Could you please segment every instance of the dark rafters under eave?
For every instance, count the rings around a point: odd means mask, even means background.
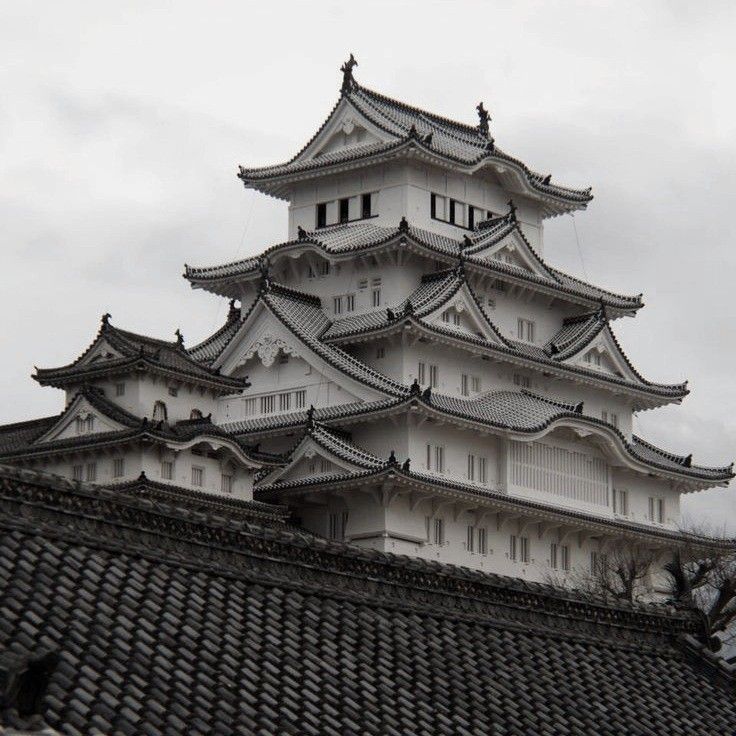
[[[480,125],[472,126],[450,120],[383,95],[362,86],[354,80],[348,89],[343,85],[340,98],[316,133],[294,157],[284,164],[257,168],[240,167],[238,175],[246,186],[253,186],[276,196],[285,196],[277,185],[292,178],[350,165],[369,163],[401,152],[414,150],[439,164],[455,168],[459,167],[472,172],[486,166],[502,171],[510,169],[524,182],[530,194],[539,196],[550,202],[554,202],[559,210],[583,209],[592,198],[591,189],[573,189],[551,183],[551,177],[533,171],[518,159],[505,153],[497,147],[488,129],[489,116],[481,104],[477,107],[480,117]],[[350,105],[373,126],[387,136],[386,140],[325,154],[312,159],[304,156],[329,124],[343,102]]]
[[[259,256],[211,267],[192,267],[185,265],[184,277],[195,287],[206,288],[222,294],[228,291],[212,287],[259,278],[264,262],[272,261],[276,255],[304,247],[314,248],[329,260],[394,245],[415,247],[426,253],[428,257],[443,259],[450,265],[463,255],[467,268],[496,276],[501,279],[539,288],[548,293],[573,297],[594,309],[602,303],[613,313],[631,314],[643,306],[642,295],[622,295],[594,286],[547,265],[531,246],[516,222],[510,226],[494,230],[490,239],[486,231],[479,229],[468,236],[469,243],[411,226],[404,220],[396,227],[381,226],[368,223],[332,226],[309,232],[303,231],[298,238],[271,246]],[[545,276],[499,260],[478,256],[476,251],[501,243],[511,232],[519,233]]]
[[[246,380],[224,376],[193,358],[186,350],[181,333],[177,330],[177,341],[165,341],[120,329],[110,324],[110,315],[106,314],[102,318],[98,333],[88,347],[73,363],[54,369],[37,369],[32,378],[41,384],[62,388],[72,387],[101,378],[126,374],[131,372],[148,371],[179,380],[207,387],[220,392],[230,392],[241,391],[249,385]],[[88,361],[87,357],[103,344],[109,345],[113,352]]]

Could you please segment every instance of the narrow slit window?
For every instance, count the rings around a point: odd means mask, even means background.
[[[318,203],[316,209],[316,228],[322,228],[326,227],[327,223],[327,203]]]
[[[361,214],[362,218],[368,218],[372,216],[372,195],[369,193],[362,195],[361,200]]]
[[[347,223],[349,220],[349,198],[339,199],[339,223]]]

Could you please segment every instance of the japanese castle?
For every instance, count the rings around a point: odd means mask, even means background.
[[[289,203],[289,240],[266,247],[258,256],[219,266],[185,266],[186,280],[231,302],[226,322],[212,335],[197,345],[131,333],[106,313],[90,345],[68,366],[38,369],[33,378],[66,394],[61,414],[0,427],[0,462],[114,490],[241,519],[283,522],[323,537],[373,549],[535,581],[596,565],[601,556],[622,548],[646,548],[662,561],[684,535],[679,529],[681,495],[729,483],[733,467],[703,467],[632,434],[633,414],[684,400],[687,383],[658,384],[641,375],[616,341],[615,320],[634,316],[643,305],[641,295],[618,295],[555,269],[544,257],[544,219],[586,209],[592,190],[566,187],[500,149],[491,134],[489,114],[481,102],[474,125],[452,121],[374,92],[355,81],[353,57],[344,64],[341,96],[318,131],[289,162],[261,168],[239,168],[243,185]]]

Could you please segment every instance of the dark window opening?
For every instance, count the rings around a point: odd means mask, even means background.
[[[347,223],[349,220],[349,198],[339,200],[339,223]]]
[[[475,226],[475,208],[471,206],[468,209],[468,228],[473,230]]]
[[[450,199],[449,204],[449,220],[450,224],[455,224],[455,211],[456,203],[454,199]]]
[[[436,196],[433,192],[431,195],[430,209],[430,213],[432,218],[436,218]]]
[[[361,208],[362,218],[366,218],[371,217],[372,213],[372,209],[371,194],[362,194],[362,204]]]
[[[327,223],[327,207],[326,203],[321,203],[317,205],[316,216],[316,228],[324,228]]]

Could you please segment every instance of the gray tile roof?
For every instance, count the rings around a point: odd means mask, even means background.
[[[627,734],[689,736],[731,736],[736,729],[734,668],[716,661],[697,641],[704,634],[696,616],[662,607],[611,605],[540,585],[421,560],[396,557],[283,530],[203,515],[105,490],[4,473],[0,477],[0,645],[3,673],[22,672],[23,662],[45,650],[55,656],[39,708],[45,724],[69,736],[118,735],[298,734],[302,736],[467,736],[508,735],[620,736]],[[0,713],[1,722],[12,729],[29,726],[10,701]]]
[[[357,446],[345,437],[319,423],[314,423],[307,431],[306,435],[323,448],[334,455],[352,464],[365,469],[376,469],[386,466],[386,461]]]
[[[522,162],[499,149],[479,128],[449,120],[390,98],[357,84],[345,94],[350,103],[371,122],[389,135],[390,140],[321,154],[313,159],[301,156],[337,110],[337,104],[321,128],[304,148],[291,160],[282,164],[257,168],[240,167],[240,178],[247,184],[278,179],[312,170],[320,170],[336,164],[365,160],[409,146],[418,148],[452,163],[473,167],[492,162],[506,164],[515,169],[532,189],[539,193],[565,202],[583,206],[593,198],[589,189],[573,189],[554,184],[545,176],[531,170]]]
[[[602,302],[612,309],[630,311],[642,307],[641,295],[631,296],[617,294],[577,279],[546,264],[527,241],[515,220],[507,215],[497,220],[499,224],[487,229],[479,229],[469,235],[472,246],[462,247],[464,242],[420,228],[409,226],[405,229],[380,226],[370,222],[336,225],[306,233],[306,239],[289,241],[271,246],[262,255],[267,258],[280,251],[292,249],[308,243],[319,248],[328,256],[362,251],[382,246],[390,242],[404,240],[424,249],[429,253],[454,259],[459,258],[461,251],[465,255],[468,267],[494,273],[500,278],[509,277],[586,300],[593,306]],[[231,263],[209,267],[187,267],[184,276],[194,284],[204,285],[215,282],[259,277],[259,258],[250,258]],[[539,266],[540,273],[534,273],[526,269],[481,255],[483,250],[501,242],[513,232],[520,234]]]
[[[243,380],[223,376],[194,359],[185,349],[182,341],[165,341],[120,329],[109,324],[109,315],[105,315],[97,335],[88,348],[72,363],[63,367],[48,369],[37,369],[34,377],[40,384],[61,387],[70,387],[111,375],[118,375],[133,370],[143,369],[217,388],[230,392],[243,388],[247,385]],[[101,343],[108,343],[122,357],[112,357],[84,363],[84,358]]]

